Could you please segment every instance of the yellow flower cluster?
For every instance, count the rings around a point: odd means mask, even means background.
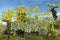
[[[36,6],[32,9],[32,11],[39,10],[39,8],[40,7]]]
[[[5,21],[11,22],[12,20],[12,18],[15,14],[12,12],[7,12],[9,13],[2,12],[2,15],[3,19],[1,20],[7,20]]]
[[[24,7],[18,7],[18,8],[21,14],[22,13],[23,15],[24,11]]]
[[[24,7],[18,7],[19,11],[19,15],[17,17],[18,20],[22,20],[22,16],[24,13]]]
[[[3,20],[10,21],[10,17],[9,16],[7,13],[3,12],[2,15],[2,16],[5,18],[1,20]]]

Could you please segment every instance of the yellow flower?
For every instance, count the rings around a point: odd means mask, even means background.
[[[50,14],[47,14],[48,17],[52,17],[52,14],[48,13]]]
[[[36,6],[32,9],[32,11],[39,10],[39,8],[40,7]]]
[[[11,18],[8,17],[4,20],[11,22]]]
[[[42,15],[45,15],[45,12],[42,12]]]
[[[20,14],[21,12],[22,14],[26,12],[24,10],[20,10]]]
[[[3,12],[2,15],[3,16],[2,20],[5,20],[9,22],[11,21],[10,15],[6,14],[8,13]]]
[[[39,10],[39,7],[37,6],[35,6],[35,10]]]
[[[19,8],[20,13],[24,13],[24,7],[18,7],[18,10]]]

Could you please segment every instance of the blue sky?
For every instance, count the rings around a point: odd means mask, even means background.
[[[49,3],[53,3],[57,5],[60,4],[60,0],[0,0],[0,17],[1,15],[2,10],[3,11],[7,11],[8,8],[10,8],[14,9],[18,7],[19,6],[27,6],[31,8],[32,9],[35,5],[36,7],[36,5],[40,7],[40,11],[46,11],[51,9],[47,6],[48,1]],[[59,8],[57,9],[56,9],[58,13],[58,16],[60,12],[60,8]]]

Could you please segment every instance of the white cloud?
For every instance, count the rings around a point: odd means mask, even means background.
[[[57,12],[57,16],[60,17],[60,12]]]
[[[0,20],[0,23],[6,25],[7,23]]]

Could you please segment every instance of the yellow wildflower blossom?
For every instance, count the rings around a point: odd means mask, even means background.
[[[40,7],[36,6],[32,9],[32,11],[39,10],[39,8]]]
[[[42,12],[42,15],[45,15],[45,12]]]
[[[7,17],[9,18],[5,18],[7,19],[5,20],[10,22],[11,20],[11,18]]]
[[[24,14],[22,13],[26,12],[24,10],[20,10],[20,13]]]
[[[24,7],[18,7],[18,10],[19,8],[20,13],[24,13]]]
[[[37,6],[35,6],[35,10],[39,10],[39,7]]]
[[[48,13],[50,14],[47,14],[48,17],[52,17],[52,14]]]

